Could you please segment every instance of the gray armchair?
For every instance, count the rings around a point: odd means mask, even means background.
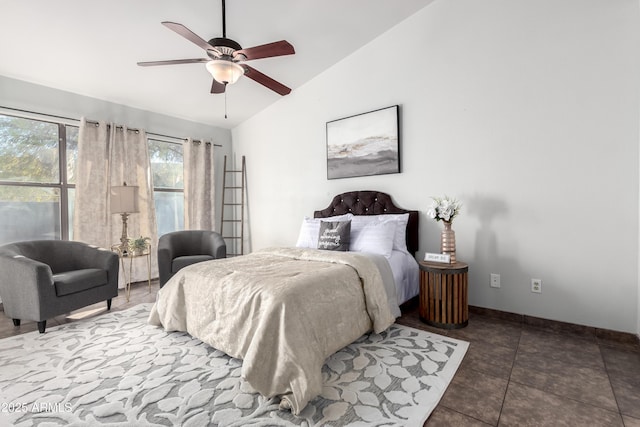
[[[222,237],[219,233],[208,230],[185,230],[164,234],[159,239],[157,254],[158,254],[159,280],[160,287],[164,286],[171,277],[182,268],[195,263],[205,261],[222,258],[226,258],[226,245]]]
[[[12,243],[0,247],[0,294],[6,315],[12,318],[15,326],[19,326],[22,319],[37,321],[40,333],[44,333],[47,319],[102,301],[107,300],[107,309],[111,308],[111,298],[118,296],[118,284],[119,260],[116,253],[80,242],[55,240],[40,240]]]

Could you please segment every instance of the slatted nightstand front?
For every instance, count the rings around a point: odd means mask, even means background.
[[[468,264],[461,262],[450,264],[427,262],[419,262],[420,272],[419,314],[422,321],[432,326],[447,329],[455,329],[465,327],[468,323]]]

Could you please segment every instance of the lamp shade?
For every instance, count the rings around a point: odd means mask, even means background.
[[[112,186],[110,190],[110,198],[111,212],[112,214],[121,213],[133,213],[139,211],[138,202],[138,186],[127,186],[126,184],[122,186]]]
[[[206,69],[210,72],[214,79],[220,83],[227,84],[234,84],[244,73],[244,69],[236,63],[226,60],[213,60],[206,63]]]

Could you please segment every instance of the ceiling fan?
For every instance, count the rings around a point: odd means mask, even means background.
[[[257,59],[289,55],[295,53],[294,47],[285,40],[243,49],[239,43],[226,37],[225,0],[222,0],[222,20],[223,36],[211,39],[207,42],[184,26],[178,23],[165,21],[163,25],[205,50],[208,58],[182,59],[160,61],[138,62],[138,66],[147,66],[170,65],[194,63],[205,63],[208,71],[212,74],[213,78],[211,93],[216,94],[225,93],[227,84],[233,84],[243,75],[284,96],[290,93],[291,89],[255,69],[244,62]]]

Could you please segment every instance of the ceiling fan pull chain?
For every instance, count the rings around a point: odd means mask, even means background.
[[[225,113],[224,118],[227,119],[227,93],[226,89],[227,83],[224,83],[225,88],[224,95]]]

